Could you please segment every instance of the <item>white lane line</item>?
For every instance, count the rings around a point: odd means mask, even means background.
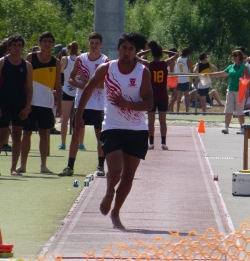
[[[196,136],[198,136],[194,130],[196,130],[193,126],[191,129],[194,143],[197,156],[202,174],[204,182],[206,187],[207,193],[209,197],[210,203],[212,207],[216,223],[220,233],[224,235],[226,235],[226,234],[221,217],[220,213],[218,209],[214,198],[212,193],[211,192],[211,187],[207,179],[208,178],[206,174],[205,168],[201,158],[201,155],[199,154],[199,150]]]
[[[63,242],[67,242],[67,240],[66,240],[71,233],[75,226],[79,221],[79,219],[82,214],[82,213],[88,204],[94,193],[98,187],[99,183],[100,183],[100,179],[95,178],[91,183],[91,186],[87,189],[91,188],[86,198],[83,201],[82,199],[86,191],[85,187],[80,194],[71,208],[68,215],[64,219],[63,223],[58,230],[49,240],[44,246],[42,250],[38,255],[41,259],[42,258],[49,252],[50,248],[55,240],[62,232],[63,234]],[[61,242],[57,242],[59,243],[57,245],[53,251],[55,253],[61,253],[64,251],[62,251],[64,247]],[[69,218],[73,211],[76,211],[77,206],[80,206],[80,210],[76,213],[73,220],[69,221]],[[67,229],[66,234],[63,230],[67,227],[66,226],[69,222],[71,222],[70,223]]]
[[[223,197],[221,193],[220,186],[219,188],[218,182],[213,183],[215,184],[222,206],[225,213],[228,224],[229,227],[232,233],[236,232],[231,218],[229,214],[229,212],[224,201]],[[209,170],[210,170],[211,178],[215,177],[214,176],[214,172],[213,171],[208,157],[205,157],[208,164]],[[207,153],[201,137],[202,136],[198,135],[200,140],[200,142],[205,153],[206,156],[207,154]]]

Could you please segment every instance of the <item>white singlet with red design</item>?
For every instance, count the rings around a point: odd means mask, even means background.
[[[89,78],[94,74],[96,70],[99,65],[106,62],[108,58],[106,55],[102,54],[100,56],[97,60],[90,60],[88,54],[89,53],[83,53],[80,57],[78,65],[78,72],[79,74],[83,74],[88,78]],[[102,112],[104,109],[104,90],[99,88],[95,88],[87,104],[86,105],[85,109],[101,110]],[[83,91],[83,89],[81,89],[77,88],[75,102],[75,108],[77,108]]]
[[[135,66],[131,72],[127,74],[120,73],[118,61],[119,60],[109,61],[109,67],[105,76],[104,85],[104,120],[102,126],[103,131],[111,129],[143,130],[148,130],[148,127],[146,123],[146,111],[137,111],[126,108],[122,108],[115,106],[111,104],[110,99],[114,94],[121,94],[126,100],[136,102],[142,101],[140,94],[140,89],[142,81],[143,71],[144,73],[145,66],[137,62]]]

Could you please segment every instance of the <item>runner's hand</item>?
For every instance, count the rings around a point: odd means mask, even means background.
[[[22,109],[19,115],[20,120],[24,120],[27,119],[28,115],[29,114],[31,110],[26,108]]]
[[[76,77],[77,79],[83,81],[81,82],[86,82],[90,79],[88,78],[83,74],[78,74]]]
[[[128,101],[120,94],[121,95],[115,94],[114,93],[110,99],[111,104],[121,108],[127,108],[128,104]]]
[[[57,106],[56,111],[56,117],[60,117],[62,113],[62,111],[61,106]]]

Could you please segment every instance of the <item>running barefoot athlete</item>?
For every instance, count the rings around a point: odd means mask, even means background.
[[[24,41],[21,35],[15,34],[8,39],[8,47],[10,51],[8,55],[0,59],[0,152],[2,149],[3,144],[8,134],[10,121],[12,121],[12,139],[13,143],[12,148],[12,162],[10,172],[11,175],[17,176],[21,176],[21,174],[16,168],[20,153],[21,147],[21,140],[22,130],[30,111],[32,97],[33,93],[32,78],[32,65],[21,57],[24,45]]]
[[[118,46],[119,59],[108,62],[99,66],[94,74],[90,79],[83,91],[76,114],[76,131],[78,135],[83,125],[82,114],[94,88],[104,81],[104,110],[105,114],[102,126],[101,143],[106,158],[108,170],[107,177],[107,188],[106,193],[100,205],[100,210],[103,215],[107,215],[109,213],[114,196],[115,196],[115,201],[110,215],[114,228],[125,229],[120,219],[120,210],[131,189],[136,170],[139,164],[141,159],[145,159],[148,147],[148,128],[146,122],[146,111],[152,110],[153,104],[153,97],[149,70],[143,65],[135,61],[136,54],[140,49],[144,49],[147,41],[145,36],[134,33],[123,33],[119,39]]]

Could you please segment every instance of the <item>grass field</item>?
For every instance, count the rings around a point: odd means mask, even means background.
[[[60,143],[60,135],[51,135],[51,151],[47,161],[47,165],[55,174],[40,174],[40,156],[38,148],[39,139],[38,134],[33,133],[32,138],[31,150],[28,158],[27,171],[22,177],[14,177],[10,176],[9,172],[11,161],[11,152],[7,157],[3,151],[0,156],[0,190],[1,194],[0,199],[0,227],[2,231],[3,239],[4,243],[9,243],[14,244],[14,249],[15,257],[32,258],[40,251],[42,247],[57,230],[77,197],[83,188],[83,182],[86,175],[93,172],[97,165],[97,161],[96,142],[94,132],[92,127],[86,127],[86,131],[84,143],[87,148],[85,152],[79,151],[77,157],[75,164],[75,176],[58,178],[57,173],[67,166],[68,154],[68,150],[70,142],[70,135],[67,136],[67,149],[59,152],[58,147]],[[169,125],[198,125],[199,120],[204,120],[205,125],[213,124],[218,125],[223,124],[224,116],[205,115],[167,115],[167,121]],[[78,188],[73,188],[73,183],[76,178],[80,184]],[[238,119],[233,119],[233,123],[237,123]]]
[[[85,176],[94,171],[97,165],[97,157],[95,135],[92,127],[87,127],[86,131],[84,144],[87,148],[86,152],[79,151],[77,157],[75,164],[75,175],[72,177],[58,177],[56,173],[60,172],[63,168],[67,166],[68,154],[68,149],[64,151],[59,151],[57,147],[60,145],[60,135],[51,135],[51,151],[50,156],[47,161],[47,166],[56,174],[40,174],[40,156],[38,148],[38,134],[33,133],[32,138],[31,150],[28,159],[27,172],[21,177],[14,177],[10,176],[9,172],[11,161],[11,152],[7,157],[3,151],[0,156],[0,189],[1,193],[0,200],[0,227],[2,231],[3,242],[14,244],[13,251],[16,257],[28,258],[33,257],[39,252],[41,248],[57,230],[62,223],[62,221],[67,214],[73,203],[83,188],[83,183]],[[72,187],[75,179],[79,180],[79,188]],[[69,149],[70,137],[68,134],[67,139],[67,147]]]

